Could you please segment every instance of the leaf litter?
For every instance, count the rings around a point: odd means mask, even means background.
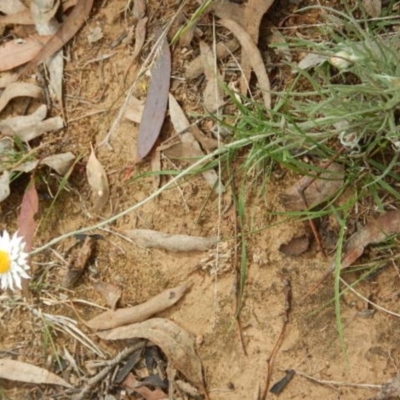
[[[183,329],[173,322],[162,318],[154,318],[143,322],[96,333],[102,340],[124,340],[138,338],[145,338],[160,347],[167,357],[170,363],[190,381],[194,385],[199,389],[202,394],[206,395],[206,391],[203,378],[201,362],[196,353],[193,338]]]
[[[21,72],[19,76],[26,76],[38,65],[50,57],[62,48],[68,41],[72,39],[88,18],[93,4],[93,0],[79,0],[72,11],[60,27],[52,37],[42,48],[39,52],[24,68]]]

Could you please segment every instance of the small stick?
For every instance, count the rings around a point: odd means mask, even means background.
[[[335,381],[321,380],[314,377],[306,374],[299,371],[295,370],[296,375],[302,376],[303,377],[309,380],[322,385],[333,386],[343,386],[348,387],[359,388],[374,389],[381,390],[384,385],[364,384],[358,384],[340,381]]]

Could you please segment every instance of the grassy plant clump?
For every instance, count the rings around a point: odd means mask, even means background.
[[[347,167],[347,184],[357,188],[358,196],[371,195],[379,209],[383,209],[386,195],[390,194],[393,199],[400,200],[400,196],[394,188],[400,177],[397,170],[397,164],[400,148],[400,71],[399,32],[395,31],[396,21],[385,18],[381,24],[363,17],[357,19],[351,15],[329,9],[323,9],[327,22],[321,29],[321,35],[325,40],[317,42],[286,38],[293,49],[324,56],[319,64],[306,69],[299,68],[297,64],[290,65],[292,79],[285,91],[272,93],[275,106],[267,113],[255,104],[237,104],[240,114],[234,129],[235,139],[250,138],[261,134],[265,137],[253,144],[243,165],[246,169],[272,162],[277,163],[302,174],[315,174],[315,169],[303,161],[305,155],[321,160],[335,159]]]

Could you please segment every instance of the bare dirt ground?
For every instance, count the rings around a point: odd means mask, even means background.
[[[93,288],[93,281],[99,280],[119,286],[123,290],[119,307],[138,304],[168,288],[187,282],[192,286],[181,302],[159,315],[175,322],[197,338],[197,352],[202,362],[206,384],[211,400],[257,399],[257,393],[263,390],[268,372],[267,363],[284,324],[286,298],[284,282],[290,282],[292,292],[288,323],[270,373],[271,384],[283,378],[285,369],[293,369],[323,381],[381,385],[397,374],[400,360],[398,318],[382,312],[368,313],[369,305],[350,293],[343,295],[341,315],[343,320],[346,355],[340,347],[333,305],[333,279],[328,279],[314,295],[304,297],[330,265],[330,258],[324,258],[314,244],[304,255],[293,258],[283,255],[278,248],[304,230],[304,223],[293,221],[277,224],[281,217],[271,216],[271,212],[283,211],[278,195],[298,178],[287,173],[267,182],[263,196],[249,195],[246,211],[249,232],[248,253],[248,278],[245,289],[244,305],[240,315],[243,345],[235,321],[237,279],[235,228],[237,224],[234,206],[218,216],[218,196],[212,193],[201,176],[187,178],[138,210],[110,224],[107,231],[98,231],[104,238],[98,241],[89,267],[75,288],[66,291],[59,286],[65,270],[64,255],[74,241],[69,239],[32,258],[32,297],[27,304],[19,300],[11,301],[5,293],[1,296],[0,354],[50,369],[55,365],[52,353],[64,354],[64,347],[72,354],[85,377],[84,361],[97,358],[70,336],[53,330],[53,343],[47,343],[43,321],[31,313],[32,309],[77,319],[74,309],[86,322],[100,312],[97,308],[77,302],[77,298],[106,307],[104,299]],[[106,169],[110,183],[110,204],[100,216],[91,213],[90,191],[84,174],[91,144],[95,145],[103,139],[123,102],[126,85],[123,80],[130,48],[123,44],[110,51],[110,45],[125,30],[124,12],[126,0],[96,2],[90,18],[68,47],[69,60],[65,72],[65,116],[68,128],[41,141],[58,138],[51,151],[70,151],[83,157],[76,166],[67,188],[56,201],[48,217],[44,217],[51,203],[49,193],[57,189],[58,181],[49,173],[46,181],[38,177],[37,186],[40,197],[39,225],[34,243],[37,247],[64,233],[90,225],[123,210],[151,194],[154,189],[154,177],[145,177],[132,181],[130,177],[150,170],[149,162],[135,164],[137,126],[123,119],[110,139],[112,150],[105,146],[97,148],[97,156]],[[142,248],[113,233],[132,228],[154,229],[165,232],[209,237],[220,234],[227,246],[221,249],[229,260],[214,274],[202,264],[205,253],[178,254]],[[297,374],[281,395],[280,399],[367,399],[376,395],[377,391],[359,387],[319,384]],[[398,270],[394,263],[357,287],[361,294],[388,309],[398,313]],[[192,58],[178,46],[173,51],[172,90],[187,113],[199,111],[201,81],[189,82],[182,79],[183,65]],[[57,392],[42,386],[0,380],[0,399],[53,398]],[[28,179],[21,177],[12,184],[12,195],[1,205],[2,219],[0,227],[12,232],[16,227],[18,208]],[[148,53],[153,41],[152,32],[176,12],[177,2],[172,1],[149,1],[148,8],[150,34],[143,51]],[[79,321],[80,328],[111,358],[125,344],[102,341]],[[289,14],[293,5],[285,2],[274,7],[266,18],[278,20]],[[87,35],[96,25],[101,27],[105,37],[96,43],[88,44]],[[144,97],[147,83],[145,79],[134,94]],[[162,133],[164,140],[172,134],[167,121]],[[164,158],[163,169],[176,169],[175,165]],[[142,398],[134,394],[114,398]],[[135,73],[134,67],[126,79],[128,83]],[[103,54],[112,54],[110,58],[98,61]],[[12,112],[23,106],[16,101]],[[199,52],[197,46],[192,47],[193,56]],[[54,109],[53,113],[57,115],[62,111]],[[194,2],[187,9],[194,10]],[[356,276],[348,273],[349,280]]]

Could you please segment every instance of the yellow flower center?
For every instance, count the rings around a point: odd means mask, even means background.
[[[0,274],[3,274],[9,272],[11,265],[9,254],[5,251],[4,250],[0,250]]]

